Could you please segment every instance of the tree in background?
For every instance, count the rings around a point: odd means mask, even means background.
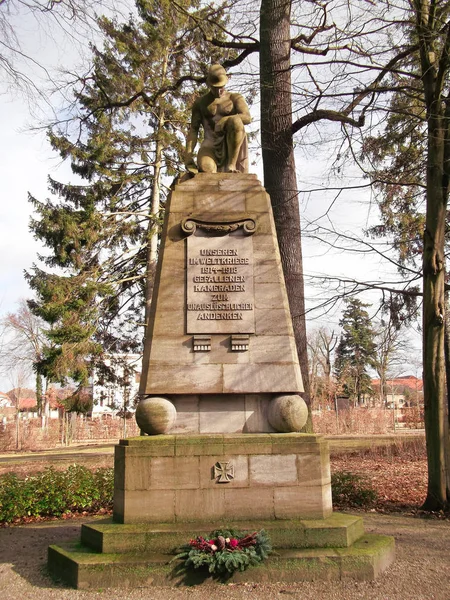
[[[339,385],[343,391],[355,404],[360,405],[364,395],[372,392],[370,376],[366,369],[375,367],[376,355],[375,331],[372,327],[370,318],[366,308],[371,305],[365,304],[355,298],[346,301],[346,306],[339,324],[343,329],[335,355],[334,371]]]
[[[388,389],[387,380],[390,373],[402,371],[402,366],[409,361],[412,350],[408,348],[408,343],[405,337],[405,330],[401,328],[400,324],[390,314],[387,320],[382,318],[380,324],[376,328],[376,357],[374,363],[374,367],[380,379],[379,395],[380,405],[385,406]]]
[[[88,75],[75,80],[75,101],[78,129],[49,131],[50,142],[63,158],[71,161],[73,173],[86,181],[85,185],[62,184],[50,179],[50,187],[53,197],[43,202],[31,198],[37,217],[30,222],[33,233],[51,252],[43,261],[49,271],[33,266],[27,277],[37,297],[31,304],[33,311],[50,325],[39,369],[49,380],[63,382],[67,376],[83,385],[103,354],[112,355],[140,351],[145,313],[151,299],[152,270],[155,259],[160,220],[160,201],[163,175],[172,176],[176,173],[184,142],[182,133],[186,128],[186,103],[191,104],[192,90],[172,87],[172,83],[185,77],[190,81],[192,71],[206,69],[202,40],[197,31],[188,29],[185,13],[173,10],[170,0],[137,0],[138,15],[121,24],[104,16],[98,22],[107,39],[102,48],[93,47],[93,67]],[[186,0],[183,6],[198,9],[199,2]],[[55,274],[55,266],[62,274]]]
[[[42,39],[49,38],[56,45],[59,36],[69,38],[70,42],[80,47],[87,47],[93,33],[96,29],[96,16],[100,9],[106,11],[122,11],[129,13],[125,0],[60,0],[52,1],[44,0],[0,0],[0,67],[1,79],[10,89],[22,91],[30,100],[45,97],[46,93],[42,86],[42,80],[54,84],[55,71],[56,65],[50,65],[39,56],[31,55],[27,49],[26,38],[31,32],[37,32]]]
[[[320,328],[309,336],[308,342],[310,373],[310,382],[311,400],[312,408],[318,408],[330,407],[334,404],[335,388],[335,383],[332,378],[332,356],[338,342],[338,336],[334,331],[330,331],[325,328]]]
[[[0,335],[2,340],[0,355],[0,367],[6,376],[20,368],[20,378],[22,385],[27,372],[29,377],[34,370],[35,375],[37,408],[40,416],[42,415],[44,393],[42,377],[38,371],[37,366],[42,358],[45,341],[46,324],[43,320],[32,313],[26,301],[20,300],[16,313],[8,313],[1,321]]]

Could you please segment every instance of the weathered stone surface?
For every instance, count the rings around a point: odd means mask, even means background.
[[[303,391],[280,259],[269,199],[254,175],[201,174],[176,186],[169,200],[160,253],[160,261],[156,275],[147,344],[145,348],[140,393],[144,395],[170,396],[175,405],[177,395],[239,394],[296,393]],[[251,267],[245,275],[245,286],[251,297],[247,303],[252,306],[252,311],[241,311],[246,318],[252,312],[252,328],[233,320],[233,326],[228,327],[225,319],[209,319],[204,332],[201,325],[187,325],[186,288],[186,240],[180,223],[187,217],[208,221],[256,219],[258,229],[251,237],[245,237],[240,230],[222,237],[235,236],[253,248],[251,263]],[[211,334],[210,351],[193,351],[192,335],[186,333],[190,331]],[[231,333],[240,331],[250,334],[248,351],[233,351],[231,345]],[[237,417],[242,431],[263,427],[262,431],[272,431],[261,409],[258,419],[253,418],[246,430],[246,420]],[[207,264],[197,277],[210,276],[225,277],[229,273],[209,274]],[[198,303],[190,298],[191,306],[208,304],[204,298]],[[206,239],[213,234],[199,229],[200,234]],[[272,373],[261,365],[274,363]],[[219,301],[236,305],[235,298]],[[232,276],[241,277],[236,271]]]
[[[226,431],[231,433],[240,432],[244,429],[246,417],[245,408],[245,400],[244,395],[231,395],[226,398],[219,396],[202,396],[200,400],[200,408],[199,423],[200,433],[221,433]]]
[[[198,489],[200,485],[200,480],[199,457],[188,457],[176,456],[174,457],[154,457],[151,461],[151,475],[150,486],[146,489]]]
[[[200,462],[199,466],[200,476],[200,487],[211,489],[217,487],[217,479],[214,475],[214,465],[218,462],[231,464],[234,470],[234,477],[229,483],[223,484],[224,489],[232,489],[244,487],[249,487],[248,455],[239,455],[235,456],[225,455],[220,457],[218,461],[214,461],[214,458],[207,456],[203,456],[199,458]]]
[[[223,369],[222,365],[215,364],[201,365],[186,365],[160,364],[153,369],[151,381],[148,384],[146,389],[148,394],[155,394],[163,388],[170,390],[170,394],[188,394],[186,393],[198,394],[202,393],[206,390],[210,393],[219,393],[224,391],[223,386]]]
[[[293,335],[292,324],[286,321],[284,317],[285,313],[284,309],[272,308],[274,309],[260,309],[255,307],[256,335],[270,335],[289,336]]]
[[[250,480],[252,485],[268,487],[269,486],[276,486],[297,484],[297,474],[296,455],[285,455],[283,456],[275,455],[250,456]]]
[[[250,488],[234,490],[230,488],[224,488],[225,510],[225,515],[231,519],[242,520],[247,519],[250,513],[254,519],[270,519],[274,517],[273,489],[270,488],[266,489],[258,489],[256,496],[255,489]]]
[[[215,486],[217,488],[209,489],[187,490],[176,490],[176,494],[175,517],[177,521],[192,521],[199,520],[199,517],[206,519],[222,518],[225,516],[224,497],[224,488]]]
[[[251,364],[269,363],[274,364],[290,364],[292,360],[292,355],[295,350],[295,341],[293,336],[287,336],[265,335],[252,338],[249,350],[249,358]]]
[[[277,487],[274,491],[274,495],[275,517],[279,519],[291,519],[300,514],[304,518],[312,518],[316,519],[329,517],[332,513],[331,486],[329,483],[324,485],[303,487],[304,486]]]
[[[255,433],[265,431],[269,431],[273,430],[268,422],[267,416],[268,406],[271,399],[271,394],[247,394],[245,397],[245,409],[246,419],[244,429],[244,433]]]
[[[176,418],[176,410],[173,404],[166,398],[156,397],[141,399],[136,409],[136,421],[141,430],[150,435],[161,434],[168,433],[175,422]]]
[[[174,404],[177,411],[177,420],[171,432],[175,434],[192,433],[197,433],[200,431],[199,422],[200,413],[199,412],[199,395],[178,395],[173,398]]]
[[[237,519],[269,518],[268,510],[274,519],[327,517],[331,512],[331,494],[329,471],[322,457],[327,452],[321,436],[298,434],[258,434],[227,434],[173,435],[126,439],[116,450],[116,473],[114,507],[114,519],[122,523],[143,522],[155,522],[155,515],[164,515],[169,521],[200,520],[211,514],[204,503],[213,502],[216,517],[226,516],[227,507],[233,497],[236,502],[231,514]],[[169,505],[161,504],[157,492],[172,492],[170,497],[163,496]],[[258,505],[265,498],[259,512],[255,515],[255,497]],[[226,472],[227,478],[220,477],[220,472]],[[217,464],[220,468],[218,473],[214,470]],[[203,498],[202,491],[209,493]],[[171,455],[166,454],[171,446]],[[155,510],[151,506],[156,501]]]
[[[225,526],[235,528],[228,515],[223,522],[218,520],[190,522],[160,523],[156,525],[151,523],[123,524],[114,523],[111,519],[105,519],[100,522],[82,525],[81,540],[88,547],[97,552],[109,553],[142,551],[169,552],[179,544],[180,535],[187,539],[200,535],[207,536],[212,530]],[[362,517],[339,513],[333,513],[330,517],[322,519],[288,520],[262,520],[240,521],[237,528],[247,530],[264,529],[270,534],[273,549],[292,548],[323,548],[327,547],[342,548],[349,548],[364,535],[364,527]],[[229,487],[224,490],[230,489],[229,498],[231,504],[234,495]]]
[[[303,399],[297,395],[281,395],[273,398],[268,407],[268,421],[276,431],[283,432],[292,432],[301,431],[308,419],[308,409]]]
[[[223,365],[223,393],[268,393],[287,392],[301,385],[301,377],[298,365],[286,364],[257,363],[259,364],[236,365],[226,364]]]
[[[375,579],[392,564],[395,556],[395,542],[393,537],[371,534],[366,534],[349,548],[279,549],[259,566],[232,575],[231,582],[299,582],[313,580],[338,581],[343,579],[364,580],[370,581]],[[51,574],[77,589],[94,590],[101,588],[125,588],[190,585],[203,583],[211,584],[213,580],[193,576],[186,579],[175,575],[175,566],[167,564],[173,555],[161,553],[147,552],[116,554],[100,554],[81,549],[74,543],[61,546],[49,546],[48,565]]]
[[[114,520],[118,523],[134,523],[145,522],[149,523],[162,522],[170,522],[175,520],[175,490],[130,490],[120,491],[114,495],[114,510],[113,514]]]

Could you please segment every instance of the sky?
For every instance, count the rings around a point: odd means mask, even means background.
[[[0,197],[0,317],[15,311],[19,300],[31,296],[23,274],[37,259],[37,254],[46,252],[33,238],[28,228],[33,209],[28,200],[28,192],[41,201],[47,197],[47,175],[65,182],[74,181],[69,165],[60,161],[47,142],[44,130],[29,131],[37,123],[36,115],[44,119],[50,116],[49,106],[36,98],[31,101],[17,90],[0,83],[0,130],[3,134],[0,149],[1,180]],[[359,232],[378,217],[368,190],[358,190],[339,195],[326,187],[331,165],[318,149],[313,151],[299,147],[297,154],[297,175],[299,183],[301,212],[305,234],[303,238],[304,270],[306,275],[330,274],[364,279],[391,276],[385,263],[378,258],[345,253],[319,244],[308,232],[313,232],[317,224],[338,229],[350,233]],[[50,69],[54,67],[74,68],[82,63],[87,43],[78,44],[53,24],[44,33],[31,16],[22,14],[10,19],[23,44],[22,49],[31,56],[39,58],[39,62]],[[337,330],[341,306],[326,314],[319,310],[308,313],[308,326],[310,330],[323,325]],[[309,308],[320,302],[327,293],[319,287],[306,288],[306,296]],[[46,73],[35,65],[21,63],[22,69],[41,85]],[[0,391],[11,388],[8,378],[0,377]],[[262,180],[262,166],[260,161],[253,169]],[[377,298],[367,293],[366,300],[377,303]],[[311,194],[306,191],[314,187],[323,190]],[[51,100],[55,107],[60,100],[54,95]]]

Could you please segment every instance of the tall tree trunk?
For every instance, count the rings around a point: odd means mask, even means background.
[[[428,113],[429,138],[427,164],[426,223],[424,237],[423,268],[423,358],[424,380],[424,406],[428,467],[428,483],[427,496],[423,507],[427,510],[439,510],[447,506],[447,498],[446,447],[448,443],[448,425],[445,402],[445,369],[444,336],[445,309],[444,286],[445,281],[444,258],[446,211],[446,197],[443,184],[444,144],[442,121],[439,117],[439,107],[434,100]]]
[[[164,146],[162,142],[162,133],[165,122],[165,112],[163,107],[160,106],[157,119],[153,182],[149,214],[149,221],[147,237],[148,248],[147,253],[147,268],[145,297],[144,338],[147,336],[147,328],[149,320],[157,257],[159,230],[156,224],[160,209],[161,187],[162,159]],[[162,82],[164,82],[167,73],[168,61],[168,50],[165,56],[165,60],[162,67]]]
[[[261,135],[264,170],[264,184],[271,198],[280,251],[300,365],[305,391],[304,397],[309,407],[309,381],[302,258],[300,217],[293,145],[290,55],[291,50],[290,29],[291,0],[262,0],[260,20],[260,66],[261,88]]]
[[[445,290],[445,330],[444,334],[445,340],[445,359],[446,381],[446,399],[447,421],[447,438],[449,441],[446,446],[446,469],[447,501],[450,502],[450,441],[449,437],[450,427],[450,321],[449,298],[449,291]]]
[[[147,327],[149,319],[154,281],[154,277],[157,259],[158,237],[159,232],[156,224],[160,208],[161,173],[162,165],[162,152],[163,146],[159,139],[156,141],[154,174],[151,199],[147,240],[148,245],[147,252],[147,269],[146,282],[145,305],[145,329],[144,336],[146,336]],[[163,111],[160,111],[159,120],[159,126],[162,128],[164,121],[164,116]]]
[[[40,418],[42,414],[43,387],[42,380],[42,376],[40,373],[36,373],[36,393],[37,413]]]

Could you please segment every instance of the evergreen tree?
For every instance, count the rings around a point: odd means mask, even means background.
[[[174,10],[170,0],[137,0],[138,17],[131,17],[126,24],[104,17],[98,19],[105,36],[103,48],[93,47],[93,66],[90,74],[78,80],[75,93],[78,129],[54,129],[49,132],[50,143],[63,159],[70,160],[73,172],[86,181],[85,185],[63,184],[49,178],[52,197],[43,202],[30,198],[38,218],[31,220],[31,231],[51,252],[42,259],[49,271],[34,265],[27,276],[36,296],[31,308],[51,326],[38,369],[50,380],[63,382],[66,376],[84,384],[94,365],[105,354],[135,352],[141,349],[145,307],[150,302],[151,290],[146,284],[156,258],[157,237],[161,218],[160,203],[163,175],[173,176],[177,171],[184,142],[187,115],[186,104],[191,104],[193,89],[171,85],[185,77],[189,83],[192,70],[207,72],[206,55],[209,60],[219,60],[219,51],[207,54],[203,49],[203,37],[198,31],[189,29],[185,12]],[[202,12],[199,0],[184,0],[180,6]],[[105,367],[113,379],[115,369]]]
[[[376,333],[371,325],[369,314],[365,309],[370,305],[362,303],[359,299],[349,299],[339,324],[343,329],[336,352],[334,369],[337,379],[344,392],[357,404],[361,404],[364,394],[371,392],[371,380],[367,371],[368,367],[374,367],[376,363],[376,345],[374,341]]]

